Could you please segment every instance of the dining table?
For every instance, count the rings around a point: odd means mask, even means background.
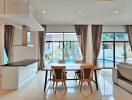
[[[68,71],[66,72],[71,71],[76,71],[80,70],[82,65],[93,66],[95,65],[91,64],[88,63],[86,64],[76,63],[68,63],[58,64],[53,63],[49,64],[46,64],[44,68],[43,67],[43,71],[45,71],[45,76],[44,89],[44,93],[46,91],[47,85],[48,80],[51,80],[50,78],[48,79],[48,75],[50,71],[50,75],[51,77],[52,66],[57,66],[62,67],[60,66],[65,66],[65,71]],[[100,68],[94,67],[94,82],[96,86],[96,90],[98,90],[98,80],[97,71],[102,69]],[[78,80],[80,79],[70,78],[65,79],[68,80]]]

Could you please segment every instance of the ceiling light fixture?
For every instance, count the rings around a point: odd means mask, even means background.
[[[44,10],[43,13],[44,14],[47,12]]]
[[[114,13],[117,14],[120,12],[117,10],[115,10]]]
[[[78,14],[82,14],[82,10],[78,10]]]

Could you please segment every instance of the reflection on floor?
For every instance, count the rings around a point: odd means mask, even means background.
[[[37,76],[24,88],[20,90],[9,92],[11,91],[3,92],[6,90],[0,90],[0,100],[124,100],[124,99],[128,100],[132,100],[132,94],[129,93],[124,90],[116,85],[115,86],[112,82],[112,71],[109,69],[103,69],[105,70],[101,70],[98,74],[99,78],[98,80],[100,89],[97,92],[94,83],[92,84],[93,86],[93,93],[90,93],[90,91],[86,84],[83,85],[83,87],[82,92],[80,92],[78,83],[75,81],[67,81],[67,86],[68,88],[66,94],[64,88],[63,89],[62,84],[59,84],[59,88],[57,90],[57,94],[55,95],[52,90],[52,83],[50,82],[48,82],[47,94],[43,92],[44,75],[45,75],[44,72],[38,72]],[[70,72],[69,76],[75,76],[71,73]]]

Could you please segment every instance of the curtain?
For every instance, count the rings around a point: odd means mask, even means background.
[[[39,37],[39,54],[40,52],[39,56],[40,54],[39,60],[40,58],[39,68],[37,69],[42,70],[44,67],[44,61],[45,49],[45,45],[46,31],[46,25],[42,25],[44,29],[44,31],[39,31],[39,35],[38,33]]]
[[[8,59],[8,63],[14,62],[13,61],[13,44],[14,30],[14,26],[10,25],[5,25],[4,28],[5,31],[4,36],[4,45],[5,51],[7,55]]]
[[[96,67],[97,67],[98,56],[99,54],[101,42],[102,31],[102,27],[104,26],[101,25],[92,25],[92,34],[93,48],[93,62]]]
[[[82,58],[83,62],[86,62],[86,57],[87,43],[87,31],[88,25],[75,25],[75,29],[77,36],[80,46],[82,54],[83,60]]]
[[[129,41],[131,49],[132,51],[132,25],[126,25],[126,31],[128,34]]]

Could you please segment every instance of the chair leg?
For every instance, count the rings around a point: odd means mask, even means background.
[[[74,80],[75,78],[77,83],[77,74],[75,73]]]
[[[54,88],[55,82],[53,82],[53,91],[54,93]]]
[[[66,81],[65,83],[64,81],[65,90],[67,91]]]
[[[79,86],[81,82],[79,79]]]
[[[81,93],[82,86],[82,82],[80,80],[81,85],[80,83],[80,91]]]
[[[56,82],[55,91],[55,95],[56,93],[56,91],[58,82]]]
[[[92,87],[91,82],[88,82],[89,88],[90,86],[91,94],[92,92]]]

